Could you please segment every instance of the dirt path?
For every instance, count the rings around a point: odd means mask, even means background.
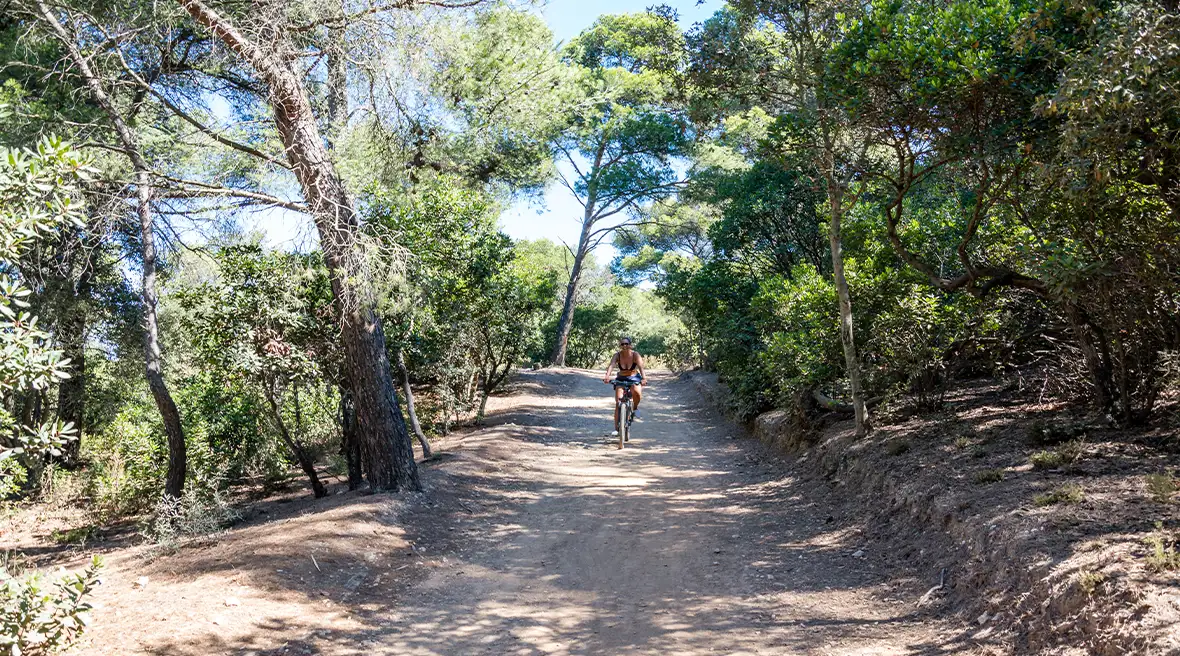
[[[805,498],[783,464],[761,456],[760,447],[710,411],[685,384],[658,375],[645,398],[633,442],[621,452],[608,443],[610,393],[592,371],[560,370],[526,373],[513,395],[496,400],[491,427],[468,436],[457,449],[426,467],[427,494],[402,500],[342,495],[283,520],[259,519],[211,547],[154,561],[151,591],[133,590],[132,579],[146,567],[124,563],[115,574],[117,593],[107,595],[107,626],[93,637],[93,653],[384,654],[403,656],[491,654],[920,654],[971,653],[946,626],[915,609],[916,593],[930,584],[897,578],[854,528],[835,520],[820,500]],[[137,614],[145,604],[174,608],[179,624],[160,617],[154,630]]]
[[[914,614],[914,597],[892,601],[888,580],[850,530],[832,530],[824,507],[796,496],[780,465],[763,461],[749,443],[733,441],[733,429],[709,411],[697,409],[693,393],[667,377],[658,377],[643,404],[634,442],[621,452],[605,441],[611,405],[609,390],[591,372],[567,371],[529,375],[536,397],[508,399],[519,404],[499,420],[508,423],[471,446],[466,466],[447,466],[448,475],[464,478],[454,490],[472,489],[479,510],[457,518],[470,539],[469,549],[399,601],[399,630],[383,641],[390,654],[875,654],[944,653],[939,630]]]

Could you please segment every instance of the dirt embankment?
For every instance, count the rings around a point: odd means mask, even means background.
[[[1126,432],[1075,414],[1064,405],[1027,403],[993,385],[975,383],[948,395],[942,411],[919,416],[883,418],[869,439],[855,440],[850,421],[818,422],[789,409],[764,414],[752,423],[751,432],[795,461],[816,495],[829,497],[850,518],[858,518],[888,557],[926,572],[932,589],[924,605],[938,606],[979,627],[971,638],[1002,652],[1018,654],[1180,654],[1180,560],[1170,548],[1180,526],[1180,500],[1166,483],[1180,465],[1180,441],[1173,426]],[[696,372],[685,375],[709,402],[724,404],[726,391],[713,375]]]

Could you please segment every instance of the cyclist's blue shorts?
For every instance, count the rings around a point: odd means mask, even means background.
[[[618,376],[614,379],[613,384],[618,385],[626,384],[629,385],[640,385],[642,382],[642,377],[638,375],[633,375],[631,376]]]

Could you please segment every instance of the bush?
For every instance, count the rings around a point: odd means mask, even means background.
[[[1154,533],[1145,539],[1149,551],[1146,558],[1148,567],[1151,571],[1160,572],[1180,570],[1180,554],[1176,551],[1176,536],[1164,530],[1161,522],[1156,522]]]
[[[1055,451],[1042,450],[1035,453],[1030,456],[1030,462],[1034,470],[1040,471],[1058,469],[1063,463],[1063,459],[1061,455]]]
[[[839,322],[834,287],[827,277],[819,274],[814,267],[806,265],[794,268],[790,277],[775,276],[763,282],[752,302],[753,313],[758,319],[766,346],[757,363],[773,380],[775,400],[785,407],[794,394],[840,379],[843,374],[843,354],[839,339]]]
[[[1085,495],[1081,486],[1074,484],[1069,484],[1057,488],[1049,492],[1035,496],[1033,501],[1036,506],[1040,507],[1062,503],[1077,503],[1083,500]]]
[[[82,457],[89,464],[79,475],[83,478],[82,493],[91,499],[99,521],[141,513],[151,507],[152,499],[160,493],[161,485],[160,474],[167,460],[167,452],[158,413],[146,398],[139,397],[129,401],[104,430],[88,434],[82,445]]]
[[[617,305],[609,303],[599,306],[580,306],[575,308],[567,348],[567,365],[575,367],[590,368],[605,367],[607,361],[617,347],[619,338],[625,334],[628,324]],[[545,326],[546,334],[556,334],[556,321],[551,326]]]
[[[973,479],[976,484],[989,484],[1003,481],[1004,477],[1004,470],[1000,469],[989,469],[976,472]]]
[[[180,497],[163,496],[157,502],[153,511],[141,526],[140,533],[148,539],[159,544],[171,545],[184,538],[201,536],[221,531],[240,519],[240,513],[229,505],[221,494],[213,488],[205,487],[203,492],[195,490],[191,487]]]
[[[1029,458],[1034,470],[1040,471],[1058,469],[1072,470],[1083,457],[1085,450],[1085,443],[1080,440],[1071,440],[1060,445],[1055,449],[1038,451]]]
[[[1145,478],[1145,482],[1148,492],[1152,499],[1159,503],[1170,503],[1172,498],[1180,487],[1171,473],[1158,473],[1156,474],[1148,474]]]
[[[103,565],[101,558],[95,555],[88,567],[79,573],[65,573],[48,589],[42,576],[35,574],[19,579],[0,568],[0,652],[8,656],[43,656],[67,648],[76,642],[88,624],[91,607],[86,599],[100,582],[98,574]]]

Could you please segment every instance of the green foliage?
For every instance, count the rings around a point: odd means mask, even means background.
[[[140,531],[143,536],[155,543],[173,547],[177,542],[186,538],[198,537],[221,531],[240,519],[240,515],[215,488],[194,489],[190,485],[181,497],[161,496],[148,516],[141,522]]]
[[[609,303],[601,306],[580,306],[575,309],[567,353],[567,362],[570,366],[586,368],[604,368],[607,361],[617,347],[619,338],[625,334],[628,323],[617,305]],[[556,328],[556,320],[552,325]]]
[[[1089,596],[1092,596],[1102,588],[1109,578],[1101,572],[1093,571],[1084,571],[1078,575],[1078,582],[1079,588]]]
[[[34,574],[21,579],[10,575],[6,569],[0,570],[0,651],[7,656],[44,656],[64,650],[78,641],[89,622],[89,614],[92,608],[87,599],[100,582],[99,573],[103,565],[102,558],[95,556],[88,567],[79,573],[64,573],[49,586],[42,575]]]
[[[1151,498],[1158,503],[1165,504],[1170,503],[1178,490],[1180,490],[1180,486],[1172,473],[1159,473],[1149,474],[1145,476],[1145,485]]]
[[[1030,463],[1034,470],[1052,470],[1060,468],[1064,464],[1064,460],[1061,454],[1055,451],[1039,451],[1032,454],[1029,459]]]
[[[751,303],[754,314],[761,318],[760,323],[766,337],[766,349],[761,355],[761,365],[775,377],[779,401],[785,401],[798,389],[810,388],[838,377],[842,367],[842,355],[838,334],[838,319],[834,289],[830,281],[822,277],[810,265],[802,265],[795,270],[790,278],[775,277],[765,281]]]
[[[443,33],[437,74],[430,82],[434,91],[446,104],[456,118],[438,156],[449,159],[451,169],[474,181],[506,183],[517,189],[542,185],[552,174],[552,161],[548,156],[548,143],[557,133],[574,92],[572,72],[559,61],[551,32],[539,15],[499,6],[496,10],[476,13],[469,25],[456,21]]]
[[[1146,556],[1146,561],[1148,569],[1155,572],[1166,572],[1180,570],[1180,550],[1177,550],[1177,539],[1174,532],[1165,530],[1162,523],[1157,521],[1155,525],[1155,531],[1144,540],[1149,550]]]
[[[1074,484],[1067,484],[1058,487],[1048,492],[1035,496],[1033,500],[1035,506],[1041,507],[1065,503],[1066,504],[1073,504],[1081,502],[1086,497],[1083,489],[1080,485]]]
[[[977,484],[987,484],[1000,482],[1004,481],[1005,473],[1003,469],[987,469],[978,471],[973,475],[973,481]]]
[[[69,363],[59,351],[49,348],[49,334],[40,328],[38,318],[29,313],[27,299],[31,293],[12,273],[23,253],[67,226],[82,224],[83,216],[78,197],[77,185],[90,178],[91,170],[88,160],[63,141],[47,138],[39,142],[35,150],[0,148],[0,390],[9,394],[16,392],[37,393],[70,376],[66,368]],[[60,421],[30,426],[19,424],[4,406],[0,406],[0,462],[16,457],[23,461],[0,470],[7,475],[0,486],[10,493],[15,479],[33,458],[45,453],[58,456],[66,442],[75,438],[75,427]],[[0,106],[0,116],[7,111]]]

